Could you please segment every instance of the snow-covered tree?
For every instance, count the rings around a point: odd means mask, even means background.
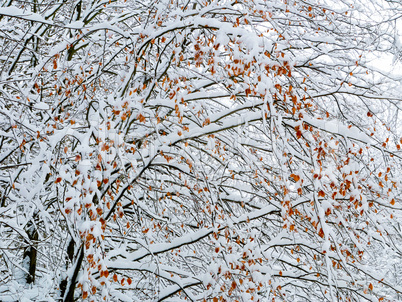
[[[398,79],[375,67],[379,57],[398,56],[399,44],[394,27],[399,18],[400,3],[381,1],[369,1],[212,0],[129,0],[25,1],[9,0],[0,6],[0,173],[0,301],[214,301],[383,301],[399,299],[401,273],[395,269],[401,262],[401,165]]]

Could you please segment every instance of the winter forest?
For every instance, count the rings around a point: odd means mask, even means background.
[[[402,301],[402,37],[402,0],[1,0],[0,13],[0,302],[147,301],[241,302],[257,301]]]

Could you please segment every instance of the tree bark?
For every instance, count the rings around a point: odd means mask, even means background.
[[[76,279],[78,275],[83,259],[84,255],[84,245],[82,245],[80,249],[78,258],[76,263],[74,272],[69,283],[68,291],[64,298],[64,302],[74,302],[74,295]]]
[[[26,279],[27,283],[33,283],[35,280],[36,270],[37,256],[37,252],[36,243],[38,239],[38,233],[36,228],[32,222],[28,222],[28,228],[26,232],[30,241],[29,245],[24,251],[23,257],[24,261],[27,257],[28,259],[28,273]]]

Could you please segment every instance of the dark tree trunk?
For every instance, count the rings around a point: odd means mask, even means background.
[[[74,295],[76,280],[83,260],[84,254],[84,245],[82,245],[79,251],[78,259],[77,260],[75,264],[75,267],[73,275],[70,280],[66,285],[68,285],[68,290],[65,296],[63,301],[66,302],[74,302]]]
[[[75,243],[73,239],[70,239],[70,241],[67,248],[67,255],[68,259],[66,262],[66,268],[68,268],[69,264],[73,262],[74,254],[74,250]],[[64,297],[67,287],[68,282],[67,278],[63,280],[62,280],[60,284],[60,296],[63,297]]]
[[[26,231],[27,235],[30,240],[29,245],[24,251],[23,258],[24,260],[28,258],[28,274],[26,278],[27,283],[33,283],[35,280],[36,271],[37,255],[37,250],[36,246],[38,238],[38,234],[37,230],[35,226],[31,221],[27,225],[27,229]]]

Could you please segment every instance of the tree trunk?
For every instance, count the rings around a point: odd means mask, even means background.
[[[69,264],[73,262],[74,254],[74,247],[75,243],[73,239],[70,239],[70,241],[67,248],[67,252],[68,260],[66,260],[66,268],[68,268]],[[68,282],[68,278],[64,279],[63,279],[60,284],[60,296],[63,297],[64,297],[67,287]]]
[[[30,240],[29,245],[24,251],[23,257],[24,261],[27,257],[28,259],[28,263],[27,267],[28,269],[28,273],[26,279],[27,283],[33,283],[35,280],[36,267],[37,259],[37,252],[36,243],[38,239],[38,234],[37,230],[35,226],[32,222],[29,222],[27,226],[28,226],[26,233],[27,233],[28,237]]]
[[[72,277],[69,283],[68,291],[64,298],[64,302],[74,302],[74,295],[76,279],[78,275],[83,259],[84,255],[84,245],[82,245],[80,249],[78,258],[75,265],[75,269]]]

